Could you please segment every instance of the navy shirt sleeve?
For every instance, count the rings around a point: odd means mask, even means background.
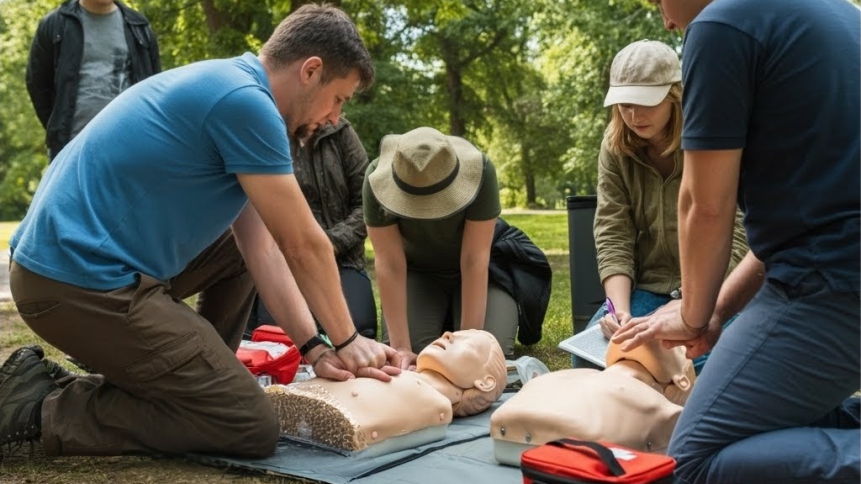
[[[683,125],[682,148],[686,150],[724,150],[744,148],[749,127],[756,86],[757,56],[760,49],[758,43],[747,34],[724,24],[713,22],[701,22],[690,25],[686,33],[683,51]]]

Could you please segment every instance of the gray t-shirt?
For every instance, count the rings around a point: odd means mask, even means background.
[[[76,136],[96,114],[125,89],[130,86],[130,59],[124,31],[122,12],[117,7],[110,14],[98,15],[79,8],[84,35],[84,50],[79,75],[79,84],[71,135]]]

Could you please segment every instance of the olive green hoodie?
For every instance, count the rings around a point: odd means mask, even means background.
[[[635,288],[661,294],[668,294],[681,287],[678,232],[678,199],[682,173],[682,151],[676,153],[674,171],[665,181],[658,171],[637,157],[617,156],[608,151],[605,141],[602,145],[599,157],[596,216],[594,222],[594,230],[599,275],[602,282],[609,276],[623,274],[631,278]],[[736,216],[731,257],[727,274],[738,264],[748,251],[741,213],[739,210]]]

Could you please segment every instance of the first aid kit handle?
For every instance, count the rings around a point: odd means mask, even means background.
[[[619,463],[610,449],[598,443],[590,441],[584,441],[565,438],[549,442],[546,444],[561,447],[586,447],[596,452],[601,460],[608,468],[611,474],[616,477],[624,475],[625,471]]]

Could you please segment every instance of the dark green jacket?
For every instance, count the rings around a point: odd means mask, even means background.
[[[361,270],[365,268],[364,244],[367,234],[362,212],[362,189],[368,158],[361,141],[349,122],[342,117],[337,125],[326,125],[318,130],[308,145],[303,146],[296,141],[292,141],[291,151],[295,175],[305,197],[316,219],[328,236],[336,251],[336,258],[339,265]]]

